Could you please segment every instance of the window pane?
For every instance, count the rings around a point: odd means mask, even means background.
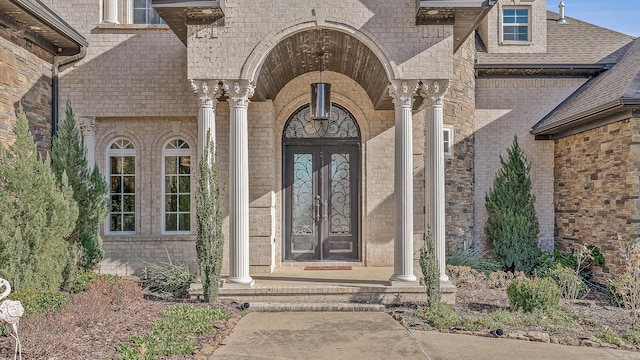
[[[135,193],[135,177],[133,176],[124,176],[124,182],[123,193],[131,193],[131,194]]]
[[[515,9],[515,15],[519,17],[523,17],[528,18],[528,9]]]
[[[177,193],[177,183],[178,177],[176,176],[165,176],[165,192],[168,193]]]
[[[135,231],[135,215],[133,214],[125,214],[123,217],[123,231]]]
[[[180,214],[179,217],[179,230],[182,231],[190,231],[190,214]]]
[[[180,174],[190,174],[190,157],[188,156],[183,156],[179,158],[180,162]]]
[[[125,195],[124,194],[123,199],[124,204],[123,209],[124,212],[134,212],[135,210],[135,196],[133,195]]]
[[[166,214],[165,217],[165,231],[177,231],[177,214]]]
[[[112,157],[110,158],[111,166],[111,174],[122,174],[122,157]]]
[[[124,174],[135,174],[135,157],[129,156],[127,156],[122,159],[124,163],[123,168]]]
[[[121,200],[121,195],[117,194],[119,195],[112,195],[111,198],[111,212],[120,212],[122,203]]]
[[[146,6],[146,0],[134,0],[134,8],[145,8]]]
[[[114,193],[120,193],[122,189],[122,182],[121,184],[122,179],[121,176],[111,176],[111,192]]]
[[[503,9],[503,15],[504,17],[511,16],[515,16],[516,12],[516,9]]]
[[[117,214],[112,214],[110,220],[110,230],[113,231],[120,231],[121,219],[121,215]]]
[[[177,157],[173,156],[168,156],[166,157],[165,158],[165,174],[176,174],[177,172]]]
[[[190,212],[190,195],[180,195],[179,198],[179,211],[182,212]]]
[[[190,193],[190,177],[188,176],[180,176],[179,179],[179,192],[182,193]]]
[[[144,9],[134,9],[134,24],[145,24],[146,22],[146,10]]]
[[[156,11],[152,9],[150,10],[149,11],[149,17],[150,15],[149,23],[152,24],[163,24],[164,22],[159,16],[156,12]]]
[[[177,195],[166,195],[165,198],[165,211],[168,212],[174,212],[178,211],[177,206]]]

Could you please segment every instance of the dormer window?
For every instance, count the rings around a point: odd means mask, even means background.
[[[529,10],[528,8],[508,8],[504,7],[502,15],[503,32],[502,39],[504,41],[529,41],[529,25],[530,21]]]

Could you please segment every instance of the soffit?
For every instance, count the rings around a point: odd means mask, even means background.
[[[87,46],[88,44],[82,35],[81,35],[62,19],[58,15],[39,1],[35,0],[0,0],[0,24],[20,32],[22,36],[33,42],[55,55],[74,55],[80,51],[80,46]]]
[[[454,53],[466,40],[479,24],[496,2],[496,0],[418,0],[418,7],[416,17],[416,23],[419,25],[453,25],[454,45]]]
[[[368,94],[376,109],[394,109],[387,91],[389,80],[382,64],[375,54],[363,43],[348,34],[333,30],[323,29],[314,29],[295,34],[283,40],[271,51],[262,64],[256,83],[254,101],[263,101],[267,99],[274,99],[282,88],[293,79],[307,72],[316,72],[321,70],[337,72],[350,77],[360,84]],[[318,51],[323,51],[324,56],[318,56]]]
[[[220,0],[152,0],[152,7],[181,41],[186,47],[187,43],[187,24],[209,24],[214,23],[224,17],[224,13],[222,9]]]

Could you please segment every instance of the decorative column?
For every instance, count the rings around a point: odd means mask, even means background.
[[[215,124],[215,110],[218,99],[222,92],[221,88],[218,84],[219,80],[191,80],[191,85],[199,100],[200,109],[198,115],[198,140],[197,149],[198,159],[202,156],[207,139],[207,133],[209,130],[210,134],[212,147],[216,147]]]
[[[248,162],[248,138],[247,111],[249,99],[254,93],[254,85],[245,80],[223,81],[223,87],[227,94],[230,107],[230,143],[229,190],[230,204],[229,214],[230,222],[229,226],[230,238],[230,275],[228,279],[232,287],[252,287],[254,282],[249,273],[249,185]]]
[[[446,275],[445,240],[445,200],[444,162],[443,127],[443,111],[444,97],[449,87],[449,80],[432,80],[423,82],[421,89],[427,106],[425,126],[425,165],[424,169],[425,175],[425,223],[427,227],[424,231],[431,231],[437,258],[441,282],[448,282],[450,278]]]
[[[394,273],[390,280],[392,286],[403,285],[418,285],[417,279],[413,272],[413,163],[412,158],[413,154],[412,137],[412,112],[414,97],[418,88],[418,80],[404,81],[394,80],[389,87],[389,93],[393,100],[395,111],[395,159],[394,168],[395,218]]]
[[[104,9],[103,22],[105,23],[109,23],[118,24],[118,0],[104,0]]]
[[[91,172],[95,166],[95,150],[96,144],[95,140],[96,124],[95,117],[79,117],[78,124],[81,133],[83,137],[84,144],[86,152],[87,162],[88,166]]]

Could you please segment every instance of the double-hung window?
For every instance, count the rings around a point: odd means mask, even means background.
[[[447,156],[452,156],[453,152],[452,151],[452,140],[453,142],[452,135],[452,129],[450,128],[443,128],[443,137],[444,155]]]
[[[530,20],[528,8],[503,8],[502,18],[503,30],[503,41],[529,41],[529,26]]]
[[[133,0],[133,24],[164,24],[164,21],[162,20],[151,6],[152,0]]]
[[[163,169],[164,179],[163,184],[164,202],[163,206],[164,220],[163,228],[165,232],[191,232],[191,178],[192,171],[191,162],[191,150],[188,144],[184,141],[180,139],[174,139],[167,144],[163,151]]]
[[[135,167],[136,151],[134,146],[128,139],[118,139],[111,144],[107,151],[108,165],[107,163],[110,188],[110,206],[107,221],[107,228],[108,232],[116,233],[135,233],[136,227],[135,215],[136,211],[136,165]]]

